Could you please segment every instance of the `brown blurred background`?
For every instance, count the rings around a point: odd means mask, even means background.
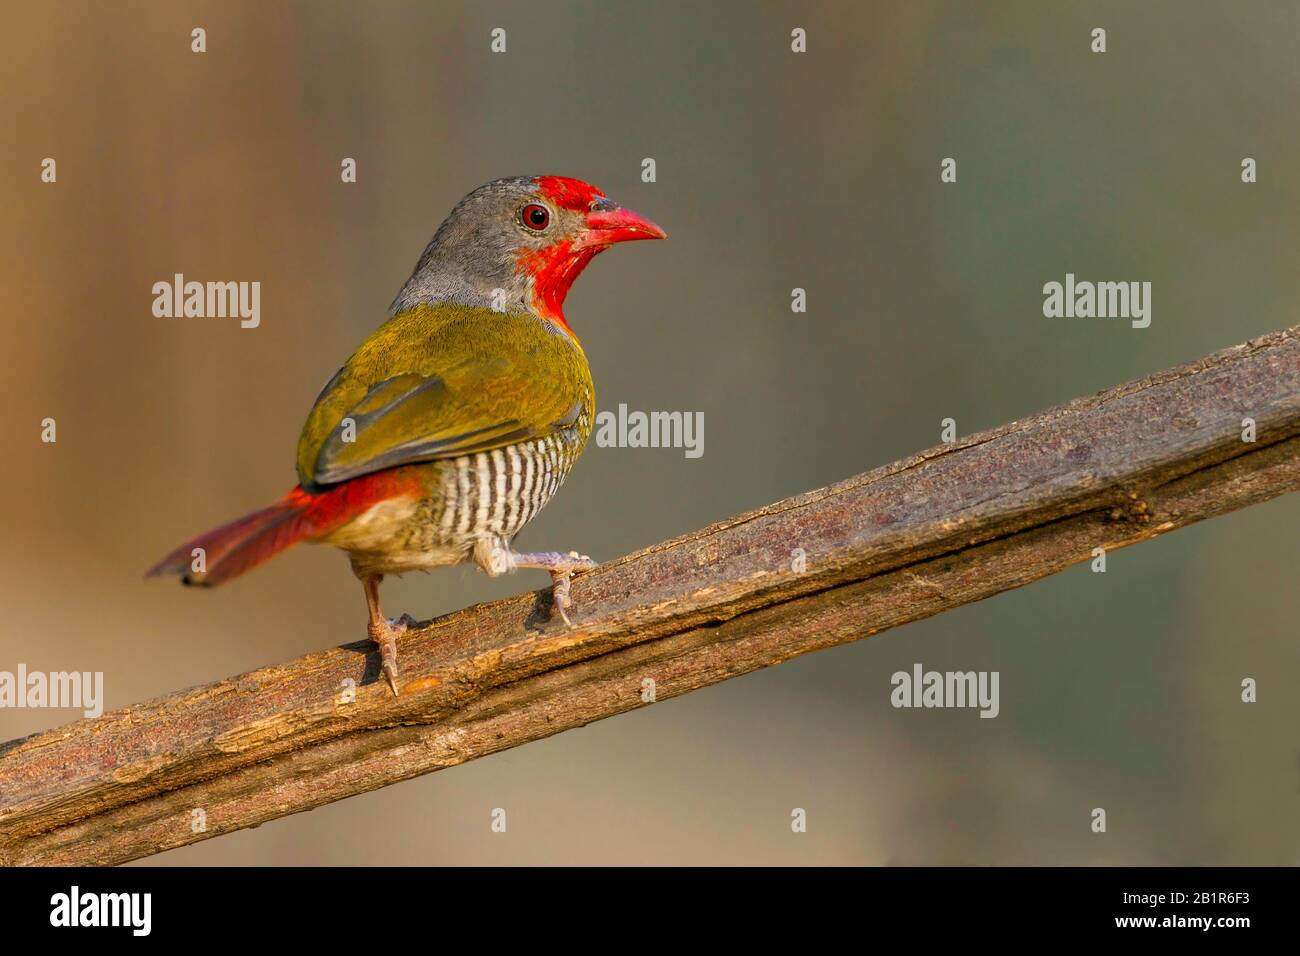
[[[601,256],[574,289],[565,312],[589,351],[601,407],[703,411],[705,456],[688,461],[679,450],[593,448],[522,542],[610,557],[936,444],[944,416],[969,434],[1298,321],[1300,6],[1276,3],[265,3],[133,2],[6,3],[0,57],[0,293],[4,353],[0,669],[103,670],[110,709],[364,636],[364,601],[342,554],[301,548],[225,588],[203,593],[140,578],[153,560],[191,534],[264,504],[291,486],[297,432],[318,388],[378,322],[440,219],[469,188],[500,175],[552,172],[586,178],[667,228],[672,239]],[[1300,846],[1296,582],[1298,495],[1113,554],[1104,576],[1082,566],[1018,592],[467,765],[155,858],[181,864],[545,863],[1296,863]],[[891,709],[889,675],[920,661],[928,668],[1001,671],[1001,716]],[[1153,324],[1043,318],[1041,286],[1065,276],[1153,282]],[[495,581],[463,567],[389,582],[385,608],[425,618],[546,584],[535,572]],[[262,323],[153,317],[151,285],[178,272],[196,280],[261,280]],[[0,710],[0,740],[67,723],[73,711]],[[1260,680],[1258,704],[1238,702],[1244,676]],[[939,183],[940,159],[958,159],[958,184]],[[1258,159],[1259,183],[1240,183],[1241,157]],[[1110,832],[1091,834],[1088,812],[1105,806]],[[507,808],[509,833],[490,833],[491,808]],[[809,290],[806,316],[788,308],[794,286]],[[791,28],[808,30],[808,53],[790,53]],[[808,810],[808,834],[789,832],[794,806]],[[1108,53],[1089,52],[1094,26],[1108,29]],[[489,53],[489,32],[507,29],[508,53]],[[359,182],[340,183],[342,158],[357,158]],[[44,417],[58,420],[57,445],[38,441]],[[192,27],[206,28],[208,53],[189,52]],[[58,184],[38,180],[45,156],[58,160]],[[642,158],[657,160],[658,182],[640,182]]]

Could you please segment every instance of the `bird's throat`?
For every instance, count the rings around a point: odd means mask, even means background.
[[[594,256],[604,249],[604,245],[576,245],[570,239],[551,246],[525,253],[518,260],[518,270],[528,277],[531,290],[531,306],[537,314],[560,325],[572,334],[562,310],[569,289]]]

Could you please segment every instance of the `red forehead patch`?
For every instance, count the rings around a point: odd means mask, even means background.
[[[543,197],[553,202],[560,207],[576,211],[587,211],[593,200],[604,197],[604,193],[596,187],[582,181],[562,176],[540,176],[534,180]]]

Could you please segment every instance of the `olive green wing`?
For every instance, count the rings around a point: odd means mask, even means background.
[[[442,304],[400,312],[373,333],[322,391],[305,424],[298,446],[298,472],[304,484],[332,484],[398,465],[431,461],[491,450],[572,427],[591,398],[591,384],[585,357],[575,339],[533,316]]]

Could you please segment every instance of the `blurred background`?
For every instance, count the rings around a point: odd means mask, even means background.
[[[1278,3],[276,3],[6,3],[0,65],[0,280],[5,466],[0,473],[0,669],[103,671],[109,709],[364,637],[365,602],[341,552],[300,547],[228,587],[203,593],[140,577],[158,557],[191,535],[267,503],[292,486],[297,432],[320,386],[378,323],[439,221],[467,190],[498,175],[556,173],[584,178],[666,227],[672,240],[615,250],[591,265],[565,306],[593,365],[600,407],[704,412],[705,450],[591,448],[522,544],[579,549],[603,560],[935,445],[945,416],[967,435],[1297,322],[1300,6]],[[170,864],[908,864],[1295,864],[1300,858],[1300,661],[1295,600],[1300,496],[1290,496],[1111,555],[1104,576],[1082,565],[1017,592],[482,760],[154,858]],[[889,675],[919,662],[934,670],[999,670],[1002,715],[892,709]],[[492,580],[468,567],[389,581],[384,608],[426,618],[547,584],[539,572]],[[1139,332],[1120,320],[1043,318],[1041,287],[1070,271],[1082,279],[1152,281],[1153,325]],[[190,279],[262,282],[262,323],[153,317],[151,286],[180,272]],[[71,722],[72,710],[0,710],[0,740]],[[1241,678],[1259,680],[1259,703],[1239,703]],[[507,808],[509,834],[490,833],[491,808]],[[1107,808],[1109,833],[1091,834],[1089,811]],[[940,183],[942,158],[958,159],[958,183]],[[807,289],[808,313],[791,314],[791,288]],[[791,834],[791,808],[807,809],[808,833]],[[1258,160],[1258,184],[1240,182],[1244,156]],[[40,443],[43,418],[56,418],[58,444]],[[57,159],[57,184],[40,182],[42,158]],[[357,159],[358,182],[340,182],[342,158]],[[1107,29],[1107,53],[1090,52],[1092,28]],[[493,28],[507,30],[507,53],[489,52]],[[192,28],[207,30],[207,53],[190,52]],[[807,53],[790,52],[793,28],[807,30]],[[645,157],[657,161],[657,182],[640,181]]]

